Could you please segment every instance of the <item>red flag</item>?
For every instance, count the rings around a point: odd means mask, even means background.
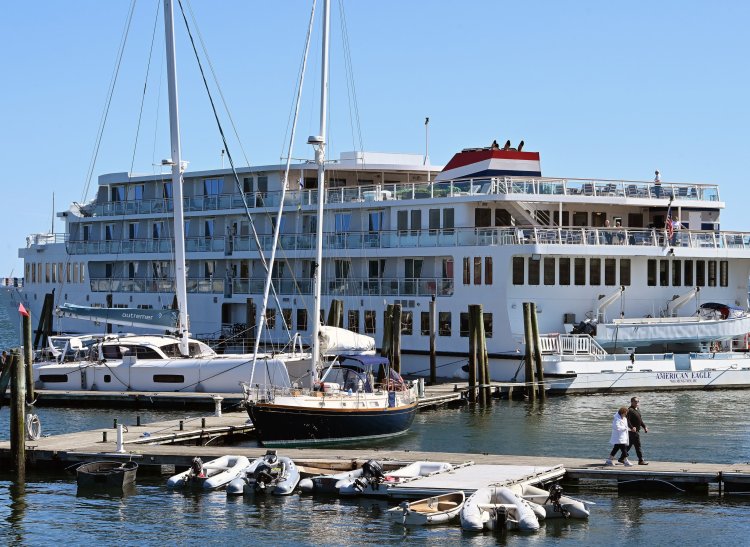
[[[28,317],[30,317],[30,315],[28,311],[25,308],[22,303],[19,303],[19,305],[18,312],[22,315]]]

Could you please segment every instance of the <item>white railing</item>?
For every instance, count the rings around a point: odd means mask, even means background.
[[[540,336],[540,343],[542,354],[551,355],[569,355],[576,356],[580,355],[592,357],[596,359],[605,359],[608,354],[591,336],[584,334],[554,334]]]

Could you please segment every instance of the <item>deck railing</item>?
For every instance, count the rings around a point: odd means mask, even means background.
[[[454,280],[450,278],[439,278],[422,277],[418,278],[382,278],[376,279],[364,278],[324,279],[322,286],[322,294],[332,296],[390,296],[407,297],[430,296],[452,296],[454,289]],[[89,279],[92,292],[157,293],[173,293],[175,289],[173,278],[138,278],[94,277]],[[236,295],[263,294],[263,279],[231,278],[187,278],[187,288],[189,293],[199,293],[224,294],[227,298]],[[312,279],[282,279],[273,281],[276,293],[282,295],[312,295]]]
[[[485,228],[457,228],[437,230],[422,229],[367,232],[328,233],[324,235],[324,249],[330,254],[340,251],[379,249],[403,249],[502,246],[510,245],[523,246],[558,245],[661,247],[677,247],[709,249],[750,249],[750,233],[691,230],[678,230],[671,239],[664,229],[647,229],[520,227],[512,228],[489,227]],[[171,254],[173,250],[172,240],[167,238],[151,239],[96,241],[68,240],[67,250],[70,255],[98,254]],[[213,253],[231,256],[236,253],[257,251],[255,240],[250,236],[219,236],[215,237],[192,237],[186,239],[186,250],[190,253]],[[314,234],[281,234],[280,245],[286,252],[314,250]],[[264,251],[271,251],[272,235],[260,235],[259,240]]]
[[[326,204],[449,198],[464,196],[514,195],[521,196],[563,196],[618,197],[638,199],[666,199],[672,197],[677,200],[720,202],[718,185],[683,183],[663,183],[659,186],[642,181],[577,179],[516,177],[462,179],[440,182],[398,183],[332,188],[326,190]],[[173,211],[172,199],[159,198],[99,203],[92,208],[93,215],[102,217],[146,214],[167,214]],[[187,212],[244,210],[242,195],[237,193],[202,196],[185,196],[183,209]],[[251,208],[269,207],[277,208],[281,197],[281,191],[245,193],[245,200]],[[318,190],[301,190],[295,189],[286,191],[285,206],[316,206]]]

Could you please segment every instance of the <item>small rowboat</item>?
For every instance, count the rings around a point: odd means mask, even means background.
[[[411,502],[402,502],[399,506],[389,510],[388,515],[392,520],[408,525],[430,525],[447,523],[458,516],[465,502],[465,496],[463,490]]]
[[[80,465],[76,469],[77,483],[79,488],[124,488],[135,483],[136,475],[138,464],[132,461],[125,462],[109,461],[98,461]]]

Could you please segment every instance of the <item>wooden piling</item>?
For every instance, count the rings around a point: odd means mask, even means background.
[[[468,364],[469,401],[474,404],[477,400],[476,384],[477,382],[476,374],[477,370],[477,347],[478,343],[476,330],[474,327],[474,320],[472,312],[472,307],[470,304],[468,314],[469,326],[468,324],[469,344]]]
[[[486,335],[484,327],[484,319],[483,306],[480,304],[477,311],[477,329],[479,342],[478,353],[478,364],[482,371],[482,389],[484,392],[485,401],[489,404],[492,397],[490,384],[491,382],[489,370],[488,356],[486,340]]]
[[[436,345],[437,333],[437,322],[436,299],[434,295],[433,295],[429,304],[429,332],[430,354],[430,384],[433,385],[437,383]]]
[[[392,347],[393,305],[388,304],[384,312],[383,329],[383,334],[381,348],[381,356],[387,358],[390,362],[392,358]]]
[[[530,313],[533,341],[534,339],[534,359],[536,367],[536,379],[538,383],[537,391],[539,399],[543,401],[546,399],[543,365],[540,334],[539,334],[537,313],[535,303],[531,302],[530,305]]]
[[[401,354],[401,340],[402,318],[402,309],[400,304],[396,304],[393,306],[391,335],[392,341],[392,355],[391,364],[394,370],[400,375],[401,370],[400,360]]]
[[[22,337],[25,366],[26,384],[26,390],[27,402],[32,405],[35,399],[33,373],[33,359],[32,336],[32,324],[30,314],[28,315],[22,315]]]
[[[530,304],[526,302],[523,303],[524,325],[524,330],[526,346],[525,351],[525,378],[526,386],[525,391],[529,401],[535,401],[536,397],[536,384],[535,379],[533,357],[534,345],[533,334],[531,324]]]
[[[482,322],[481,317],[481,306],[477,305],[470,305],[468,308],[470,337],[474,340],[474,357],[476,365],[476,369],[478,393],[478,401],[481,406],[485,406],[487,402],[485,387],[487,381],[483,364],[483,334],[480,326]]]
[[[25,360],[23,354],[17,347],[12,352],[12,358],[13,374],[11,380],[11,388],[12,392],[11,403],[11,413],[10,434],[12,458],[12,463],[18,480],[25,480],[25,465],[26,461],[25,450],[25,426],[26,382]]]

